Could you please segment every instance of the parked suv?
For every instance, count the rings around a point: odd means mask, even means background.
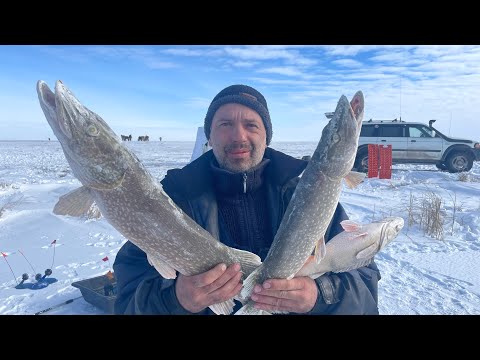
[[[359,140],[359,144],[354,167],[359,171],[368,172],[368,144],[392,145],[392,161],[395,165],[399,163],[420,164],[435,164],[439,170],[447,170],[451,173],[468,171],[473,167],[473,161],[480,161],[480,144],[471,140],[450,138],[434,128],[432,125],[435,120],[430,120],[428,125],[417,122],[407,122],[395,119],[396,120],[371,120],[363,122]]]

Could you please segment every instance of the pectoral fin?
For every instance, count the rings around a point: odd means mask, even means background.
[[[165,262],[157,257],[154,257],[147,254],[147,259],[151,266],[152,265],[160,274],[160,275],[166,279],[175,279],[176,277],[176,270]]]
[[[346,183],[347,186],[351,189],[355,188],[356,187],[363,181],[366,176],[366,173],[362,173],[353,171],[350,171],[346,176],[344,179]]]
[[[373,257],[378,251],[378,247],[375,243],[360,251],[356,256],[357,259],[364,259]]]
[[[319,264],[321,260],[325,257],[326,251],[326,247],[324,237],[322,237],[317,243],[315,248],[315,252],[314,257],[316,264]]]
[[[92,197],[90,189],[85,186],[81,187],[61,196],[55,206],[54,205],[53,213],[59,215],[67,215],[77,217],[99,218],[101,214],[98,208],[94,204],[94,198]]]

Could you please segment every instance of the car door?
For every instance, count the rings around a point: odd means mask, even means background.
[[[378,145],[392,145],[392,160],[407,160],[407,147],[406,126],[403,124],[382,124],[379,128]]]
[[[362,126],[359,141],[359,146],[362,145],[373,144],[377,144],[378,136],[378,129],[379,125],[375,124],[369,124],[363,123]]]
[[[423,125],[409,125],[407,128],[408,135],[407,142],[407,148],[408,158],[412,161],[435,161],[441,159],[442,153],[443,139],[436,135],[435,131]]]

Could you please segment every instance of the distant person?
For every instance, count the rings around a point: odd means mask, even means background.
[[[205,135],[212,149],[182,168],[169,170],[161,182],[164,190],[182,210],[220,241],[228,246],[257,253],[264,261],[299,179],[308,162],[288,155],[268,147],[272,138],[272,126],[266,100],[260,92],[247,85],[232,85],[219,92],[210,104],[204,122]],[[189,276],[178,274],[176,279],[164,279],[148,261],[146,254],[131,242],[127,241],[118,252],[114,265],[118,288],[115,310],[115,314],[214,314],[207,306],[228,300],[238,294],[242,286],[240,265],[235,263],[223,270],[221,263],[205,273]],[[373,261],[369,266],[342,273],[328,273],[313,280],[309,277],[267,280],[271,285],[270,289],[262,288],[257,304],[263,304],[269,311],[282,310],[304,314],[378,314],[377,290],[380,273]],[[349,217],[339,203],[325,237],[326,241],[343,231],[339,223]],[[234,312],[242,305],[236,301]]]
[[[50,138],[48,138],[48,141],[50,141]]]
[[[159,141],[162,141],[162,137],[159,137]]]

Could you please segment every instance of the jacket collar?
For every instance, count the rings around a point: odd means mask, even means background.
[[[259,189],[262,185],[264,177],[263,174],[271,159],[264,158],[258,165],[246,172],[242,173],[234,173],[225,169],[220,168],[215,158],[213,158],[210,164],[210,168],[212,172],[216,190],[221,194],[228,196],[244,193],[249,193]]]
[[[172,169],[167,171],[167,175],[161,183],[165,186],[181,187],[188,197],[197,197],[208,191],[213,191],[213,175],[210,165],[212,161],[216,161],[211,149],[197,159],[180,169]],[[308,162],[304,160],[297,159],[291,156],[267,147],[263,158],[270,160],[264,171],[265,176],[268,178],[272,185],[282,186],[293,178],[299,176],[307,166]]]

